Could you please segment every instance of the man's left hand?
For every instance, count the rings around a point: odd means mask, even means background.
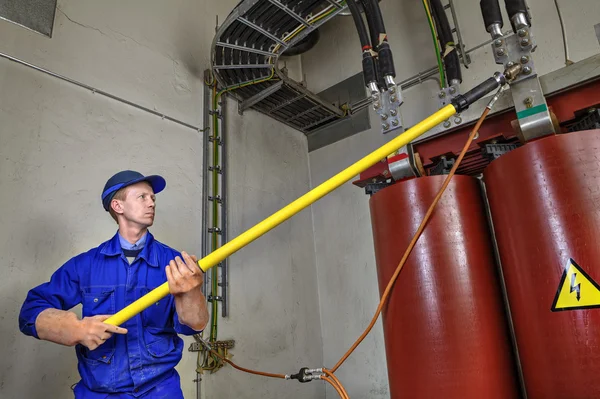
[[[203,282],[203,273],[198,266],[196,257],[188,255],[185,251],[181,253],[183,260],[178,256],[173,260],[171,260],[169,265],[165,269],[170,293],[175,296],[188,293],[194,291],[200,290]]]

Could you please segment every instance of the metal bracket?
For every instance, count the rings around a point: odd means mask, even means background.
[[[439,106],[440,109],[447,105],[451,103],[452,100],[460,94],[459,84],[452,84],[451,86],[443,88],[438,92],[438,96]],[[454,126],[458,126],[463,122],[462,118],[459,113],[456,113],[451,121],[451,119],[446,120],[443,124],[444,128],[448,129]]]
[[[217,144],[218,145],[222,145],[223,142],[221,137],[217,137],[216,141],[214,137],[212,135],[208,137],[208,141],[211,142],[216,142]]]
[[[539,81],[537,77],[525,80],[511,85],[511,92],[518,120],[519,136],[522,141],[526,142],[539,137],[550,135],[555,133],[555,128]]]
[[[208,227],[208,232],[211,233],[215,233],[220,235],[222,232],[220,228],[216,227],[212,228],[213,227],[209,228]]]
[[[380,96],[380,100],[373,103],[374,109],[381,119],[382,125],[382,132],[385,134],[397,129],[403,128],[402,120],[400,115],[399,108],[403,101],[401,90],[396,84],[388,86],[388,90],[383,91]]]
[[[523,68],[521,74],[510,84],[513,101],[517,115],[519,135],[523,142],[555,133],[555,128],[550,115],[533,60],[532,53],[536,47],[530,27],[524,26],[517,30],[516,34],[498,38],[491,45],[496,63],[508,68],[517,63],[521,64]]]
[[[216,167],[210,166],[208,168],[209,171],[215,171],[219,174],[222,174],[222,168],[219,166],[214,166]]]
[[[454,84],[446,88],[441,89],[438,93],[439,107],[440,109],[447,105],[451,103],[452,99],[453,99],[460,94],[459,86],[458,84]]]
[[[457,44],[455,48],[458,53],[465,68],[468,68],[468,66],[471,62],[471,59],[469,55],[465,53],[465,48],[460,30],[457,16],[456,12],[456,8],[454,5],[453,0],[449,0],[449,3],[444,7],[445,9],[450,8],[454,27],[452,30],[452,33],[456,33],[457,37]]]
[[[397,154],[406,154],[406,157],[394,162],[389,163],[388,166],[393,180],[397,182],[408,178],[421,176],[420,175],[415,165],[413,148],[410,144],[403,147],[398,150]]]
[[[532,56],[536,46],[529,27],[525,27],[518,30],[516,34],[512,34],[508,36],[501,37],[492,42],[492,50],[496,64],[502,65],[506,68],[518,63],[522,65],[524,71],[510,84],[514,84],[527,79],[537,76]]]
[[[208,200],[211,201],[216,201],[217,203],[222,204],[222,199],[220,195],[218,195],[214,197],[212,196],[208,196]]]

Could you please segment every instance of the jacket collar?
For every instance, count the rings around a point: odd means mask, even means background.
[[[148,265],[155,267],[159,267],[158,252],[153,235],[148,231],[145,245],[139,255],[139,257],[145,260]],[[119,238],[118,231],[112,238],[104,243],[100,249],[100,253],[106,256],[119,256],[123,254]]]

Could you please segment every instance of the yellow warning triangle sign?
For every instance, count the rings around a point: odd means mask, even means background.
[[[600,287],[573,259],[569,259],[559,285],[551,310],[556,311],[596,308],[600,307]]]

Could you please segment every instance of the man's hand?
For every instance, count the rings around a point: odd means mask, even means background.
[[[106,315],[99,315],[91,317],[85,317],[81,321],[75,313],[52,308],[48,308],[41,312],[36,319],[36,327],[39,338],[45,340],[67,346],[74,346],[77,344],[81,344],[92,350],[96,348],[112,336],[112,333],[127,334],[127,329],[110,325],[103,322],[110,316]]]
[[[208,313],[206,305],[206,300],[202,292],[203,274],[202,270],[198,267],[196,256],[189,256],[186,252],[182,252],[183,261],[179,256],[168,265],[165,269],[170,293],[174,296],[177,314],[181,323],[186,325],[197,331],[203,330],[208,322]]]
[[[195,291],[200,290],[203,282],[203,274],[197,264],[197,257],[188,255],[186,252],[182,252],[183,261],[178,255],[174,260],[171,260],[169,265],[165,269],[170,293],[176,297],[180,295]]]
[[[78,343],[82,344],[92,351],[101,345],[112,336],[113,333],[123,334],[127,334],[127,329],[104,323],[105,320],[111,316],[108,315],[98,315],[90,317],[86,317],[80,320],[79,327],[80,327]]]

